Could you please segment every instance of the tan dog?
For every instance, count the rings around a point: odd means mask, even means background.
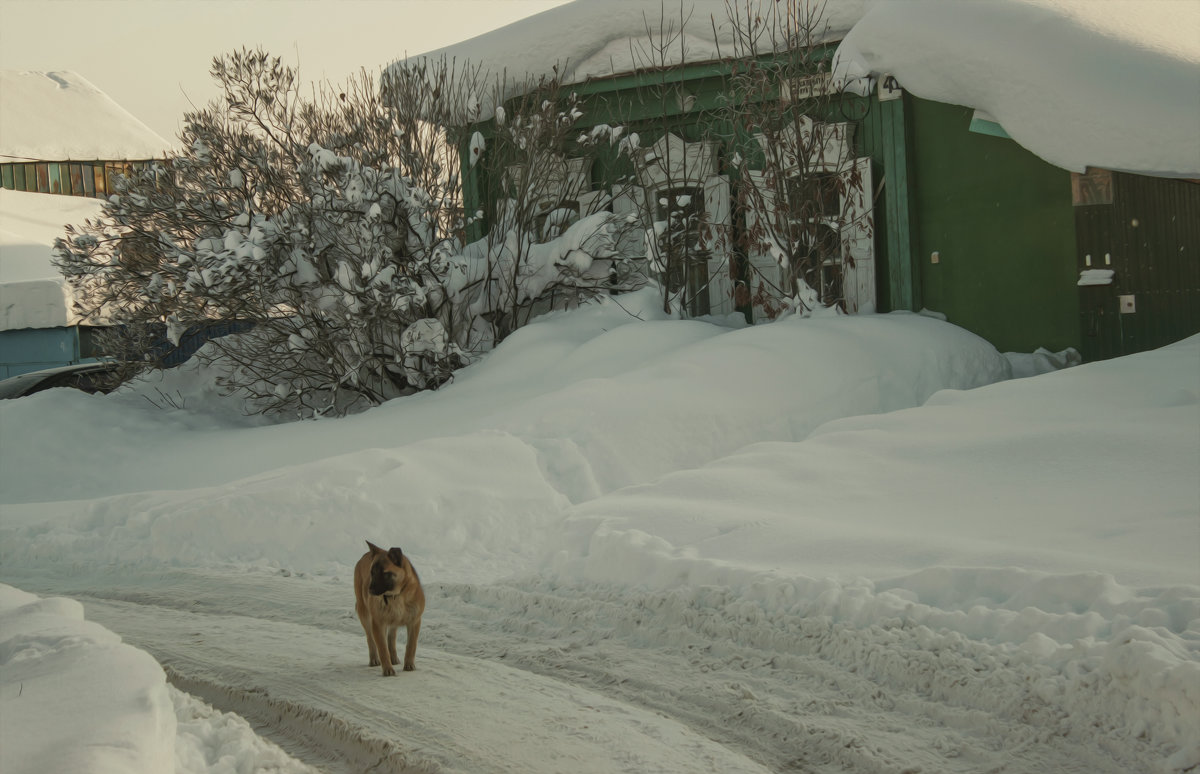
[[[396,648],[397,629],[401,626],[408,628],[403,671],[415,670],[415,653],[425,601],[424,593],[417,574],[407,557],[396,546],[386,551],[367,541],[369,551],[361,557],[355,568],[356,612],[367,636],[370,666],[382,665],[382,674],[388,677],[396,674],[393,664],[399,664]]]

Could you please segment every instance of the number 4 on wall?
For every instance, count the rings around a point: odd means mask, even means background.
[[[878,82],[878,98],[880,102],[897,99],[902,95],[903,90],[895,77],[889,74],[884,74],[879,77]]]

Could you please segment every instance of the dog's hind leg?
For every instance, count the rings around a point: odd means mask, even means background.
[[[420,617],[407,625],[407,631],[406,646],[403,671],[415,671],[415,655],[420,627]],[[394,640],[393,642],[393,653],[394,651]]]

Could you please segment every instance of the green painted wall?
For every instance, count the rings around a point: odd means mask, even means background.
[[[1047,164],[1009,139],[969,132],[972,109],[910,98],[910,156],[916,232],[915,263],[919,268],[922,305],[947,316],[948,320],[985,338],[1002,351],[1030,352],[1041,346],[1056,352],[1067,347],[1080,348],[1079,314],[1074,223],[1069,172]],[[940,262],[932,264],[931,255],[936,251]]]
[[[880,102],[875,97],[859,102],[856,136],[860,154],[870,156],[873,163],[874,182],[878,189],[875,201],[874,220],[876,255],[877,307],[880,312],[900,310],[918,311],[921,307],[919,273],[916,254],[910,150],[907,144],[908,124],[907,102],[901,99]]]
[[[1002,351],[1030,352],[1041,346],[1056,351],[1081,345],[1074,217],[1069,173],[1044,162],[1009,139],[969,131],[973,109],[906,97],[890,102],[849,98],[833,105],[829,119],[854,121],[859,152],[873,159],[876,186],[876,260],[879,311],[928,308],[987,339]],[[727,153],[741,144],[743,134],[721,121],[727,74],[718,66],[704,66],[593,81],[576,88],[585,103],[580,129],[603,121],[641,133],[644,147],[664,131],[673,131],[692,141],[706,135],[721,141]],[[629,172],[628,163],[614,157],[597,159],[592,172],[598,187]],[[681,83],[696,99],[687,112],[659,96],[662,87]],[[489,201],[488,186],[478,170],[468,174],[480,202]],[[930,262],[936,250],[940,262]]]

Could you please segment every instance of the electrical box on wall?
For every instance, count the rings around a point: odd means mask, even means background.
[[[1136,312],[1135,295],[1130,294],[1126,295],[1119,295],[1118,300],[1119,314],[1132,314]]]

